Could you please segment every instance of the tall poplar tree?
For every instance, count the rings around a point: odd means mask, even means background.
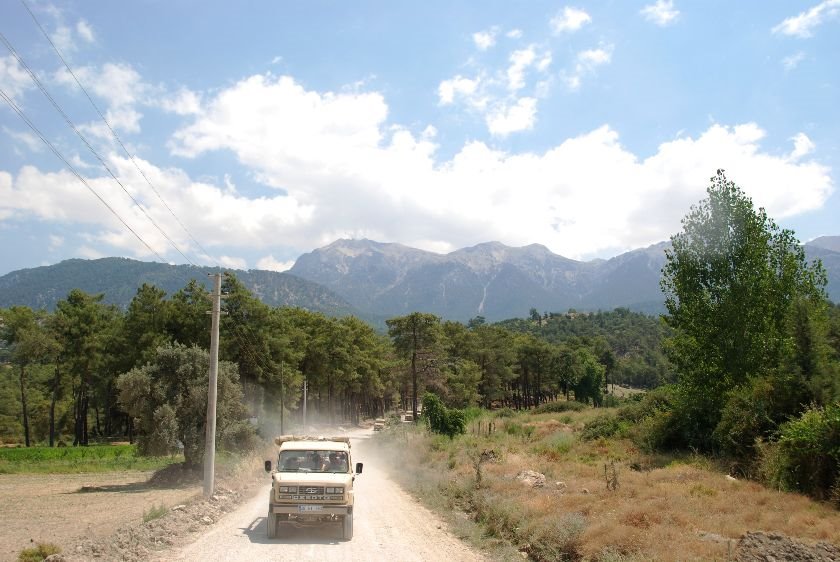
[[[820,263],[807,264],[802,247],[792,231],[779,228],[763,209],[754,209],[752,201],[719,169],[707,190],[708,197],[692,208],[682,222],[683,230],[671,238],[672,248],[667,250],[661,285],[666,297],[667,323],[676,330],[666,349],[678,372],[684,426],[682,430],[690,445],[709,446],[709,438],[718,423],[729,391],[746,384],[753,377],[767,376],[781,364],[788,339],[787,324],[793,304],[801,301],[822,302],[825,298],[826,275]]]

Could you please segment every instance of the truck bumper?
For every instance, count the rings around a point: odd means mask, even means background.
[[[322,505],[318,510],[309,510],[304,508],[310,508],[315,506],[296,504],[271,504],[270,509],[273,514],[286,514],[302,516],[340,515],[347,515],[352,513],[353,506],[342,505],[338,506],[334,505]]]

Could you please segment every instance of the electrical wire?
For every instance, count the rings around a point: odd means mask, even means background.
[[[21,109],[4,90],[0,87],[0,95],[6,102],[30,128],[70,170],[99,200],[111,213],[115,215],[126,228],[152,253],[159,258],[163,263],[167,261],[145,241],[119,214],[115,209],[108,204],[103,197],[99,195],[63,155],[40,131]]]
[[[28,5],[25,0],[20,1],[53,49],[67,70],[99,116],[105,124],[113,137],[126,155],[164,206],[196,246],[221,269],[221,265],[205,250],[170,207],[148,177],[143,171],[137,163],[135,158],[128,150],[118,135],[80,81],[60,51],[52,40]]]
[[[110,175],[146,217],[182,257],[192,265],[196,265],[180,248],[160,226],[148,213],[145,209],[130,192],[111,169],[102,157],[73,123],[69,117],[51,95],[24,60],[20,56],[2,32],[0,32],[0,39],[18,62],[26,71],[39,89],[63,118],[67,124],[75,133],[102,165]]]

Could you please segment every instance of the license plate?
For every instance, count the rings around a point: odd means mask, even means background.
[[[320,505],[300,505],[299,507],[299,511],[302,512],[307,512],[320,511],[324,508]]]

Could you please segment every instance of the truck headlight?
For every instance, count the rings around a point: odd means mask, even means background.
[[[280,486],[279,488],[279,492],[282,493],[297,493],[297,486]]]
[[[325,493],[328,494],[343,494],[344,492],[344,488],[342,487],[326,487],[325,489]]]

